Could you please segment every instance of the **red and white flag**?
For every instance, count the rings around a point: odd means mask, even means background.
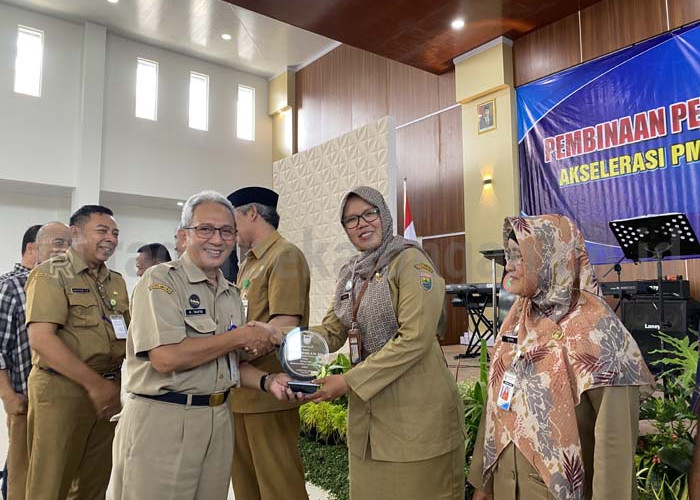
[[[412,217],[408,199],[408,195],[404,191],[404,232],[403,236],[407,239],[417,241],[418,239],[416,234],[415,227]]]

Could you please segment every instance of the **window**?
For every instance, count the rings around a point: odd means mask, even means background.
[[[240,84],[238,87],[237,114],[237,138],[252,141],[255,139],[255,89]]]
[[[43,39],[44,35],[42,31],[22,26],[18,26],[17,47],[17,52],[15,66],[15,73],[14,92],[39,97],[41,94],[41,88],[43,57]]]
[[[208,102],[209,76],[194,72],[190,72],[189,109],[189,128],[206,131],[208,130]]]
[[[135,113],[136,117],[155,121],[157,118],[158,77],[158,62],[137,58],[136,93],[136,98]]]

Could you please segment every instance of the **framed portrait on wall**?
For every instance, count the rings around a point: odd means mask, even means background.
[[[496,129],[496,117],[495,100],[491,100],[477,105],[477,111],[478,133],[481,134]]]

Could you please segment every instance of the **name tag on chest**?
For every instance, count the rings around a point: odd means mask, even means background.
[[[185,309],[185,312],[186,316],[198,316],[205,315],[206,313],[206,309],[204,308],[195,308],[193,309]]]

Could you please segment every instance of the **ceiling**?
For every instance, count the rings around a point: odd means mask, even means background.
[[[115,5],[104,0],[1,0],[5,3],[78,22],[90,21],[106,26],[110,32],[268,78],[277,74],[288,67],[299,68],[340,44],[324,37],[255,13],[222,0],[120,0]],[[231,41],[224,41],[221,37],[222,32],[231,34]]]
[[[499,36],[515,39],[533,30],[570,15],[599,1],[594,0],[224,0],[231,3],[318,34],[436,74],[441,74],[451,69],[454,58]],[[450,25],[455,18],[462,18],[466,24],[461,30],[453,30]]]

